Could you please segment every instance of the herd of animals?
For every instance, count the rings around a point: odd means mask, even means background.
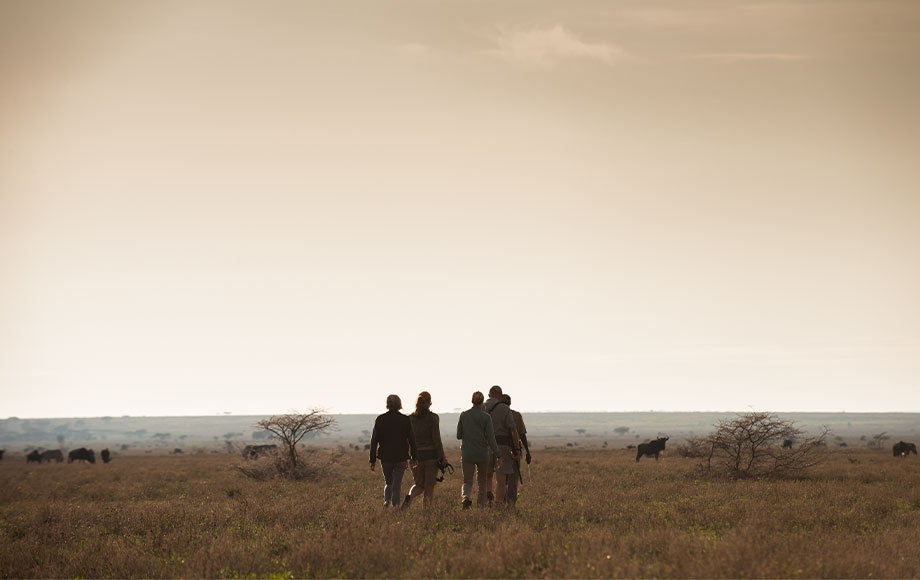
[[[636,461],[639,462],[642,456],[654,456],[657,461],[659,459],[659,455],[665,448],[665,442],[670,438],[666,436],[649,442],[638,444],[637,451]],[[905,457],[910,454],[918,455],[916,444],[900,441],[893,445],[893,457]],[[794,443],[790,438],[783,442],[782,448],[792,448]]]
[[[660,454],[664,451],[666,442],[670,438],[666,436],[638,445],[636,459],[637,463],[644,456],[653,457],[658,461]],[[32,450],[26,457],[27,463],[64,462],[63,452],[59,449],[40,451]],[[277,445],[247,445],[242,452],[243,456],[248,459],[254,459],[277,450]],[[91,449],[80,448],[68,452],[68,463],[79,462],[95,463],[95,452]],[[900,441],[893,445],[892,449],[894,457],[904,457],[910,454],[918,454],[915,443]],[[109,449],[104,449],[99,453],[104,463],[110,462],[111,456]],[[791,448],[793,443],[790,439],[783,442],[783,448]],[[1,461],[5,450],[0,450],[0,459]]]
[[[62,463],[64,460],[64,453],[59,449],[41,451],[33,450],[25,456],[27,463],[38,463],[53,462]],[[68,454],[68,463],[72,463],[75,461],[83,463],[95,463],[96,461],[94,450],[81,447],[77,449],[71,450]],[[104,463],[111,462],[111,455],[108,448],[101,450],[100,455]],[[0,450],[0,461],[3,457],[4,450]]]

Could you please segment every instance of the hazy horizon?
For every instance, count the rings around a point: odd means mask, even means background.
[[[535,414],[544,415],[548,414],[569,415],[638,415],[647,414],[651,415],[686,414],[731,415],[755,412],[767,412],[779,415],[832,415],[837,416],[920,415],[920,411],[907,410],[893,411],[857,411],[823,410],[806,411],[774,409],[750,409],[660,410],[651,409],[643,410],[618,410],[614,411],[602,410],[520,410],[528,415]],[[307,412],[311,410],[302,408],[263,413],[242,413],[222,412],[206,414],[123,415],[96,415],[76,416],[72,415],[44,416],[14,416],[0,417],[0,421],[17,420],[28,421],[32,420],[89,419],[148,419],[165,418],[169,419],[184,418],[211,418],[228,417],[232,418],[255,417],[264,417],[299,412]],[[373,411],[363,412],[344,412],[326,411],[325,414],[336,416],[367,416],[372,417],[387,412],[386,408]],[[467,409],[469,406],[446,409],[431,409],[441,415],[455,415]],[[401,412],[408,414],[412,412],[412,408],[404,408]]]
[[[920,75],[920,4],[914,0],[640,1],[437,2],[169,0],[155,2],[6,0],[0,4],[0,367],[0,414],[22,417],[260,414],[319,406],[334,412],[378,413],[394,391],[409,409],[420,389],[431,391],[436,409],[466,408],[472,391],[502,384],[520,409],[702,411],[710,408],[883,413],[920,408]]]

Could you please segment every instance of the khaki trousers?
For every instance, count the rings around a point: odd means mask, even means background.
[[[476,473],[478,488],[477,505],[481,506],[486,504],[486,487],[487,481],[486,476],[488,461],[478,462],[472,462],[462,461],[463,483],[461,494],[464,500],[471,499],[474,470]]]

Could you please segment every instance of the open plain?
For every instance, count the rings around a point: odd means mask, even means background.
[[[27,464],[21,454],[6,455],[0,466],[0,578],[189,578],[409,577],[854,578],[915,578],[920,576],[920,551],[916,550],[920,516],[920,462],[917,457],[893,458],[890,450],[832,449],[826,462],[799,479],[726,481],[708,478],[697,471],[698,460],[682,458],[669,450],[660,461],[636,459],[629,449],[537,449],[516,509],[459,509],[460,470],[437,486],[432,510],[414,503],[408,511],[386,511],[382,505],[382,476],[369,472],[364,452],[313,448],[307,453],[312,462],[333,466],[328,476],[315,481],[255,480],[241,474],[239,454],[118,454],[110,464]],[[459,465],[457,448],[448,457]]]

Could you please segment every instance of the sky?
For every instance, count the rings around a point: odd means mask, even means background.
[[[468,407],[472,391],[501,384],[521,411],[920,411],[920,34],[920,4],[914,0],[564,0],[328,0],[160,0],[0,0],[0,417],[269,414],[319,407],[335,413],[383,412],[387,394],[398,393],[408,409],[421,389],[431,391],[435,412]]]

